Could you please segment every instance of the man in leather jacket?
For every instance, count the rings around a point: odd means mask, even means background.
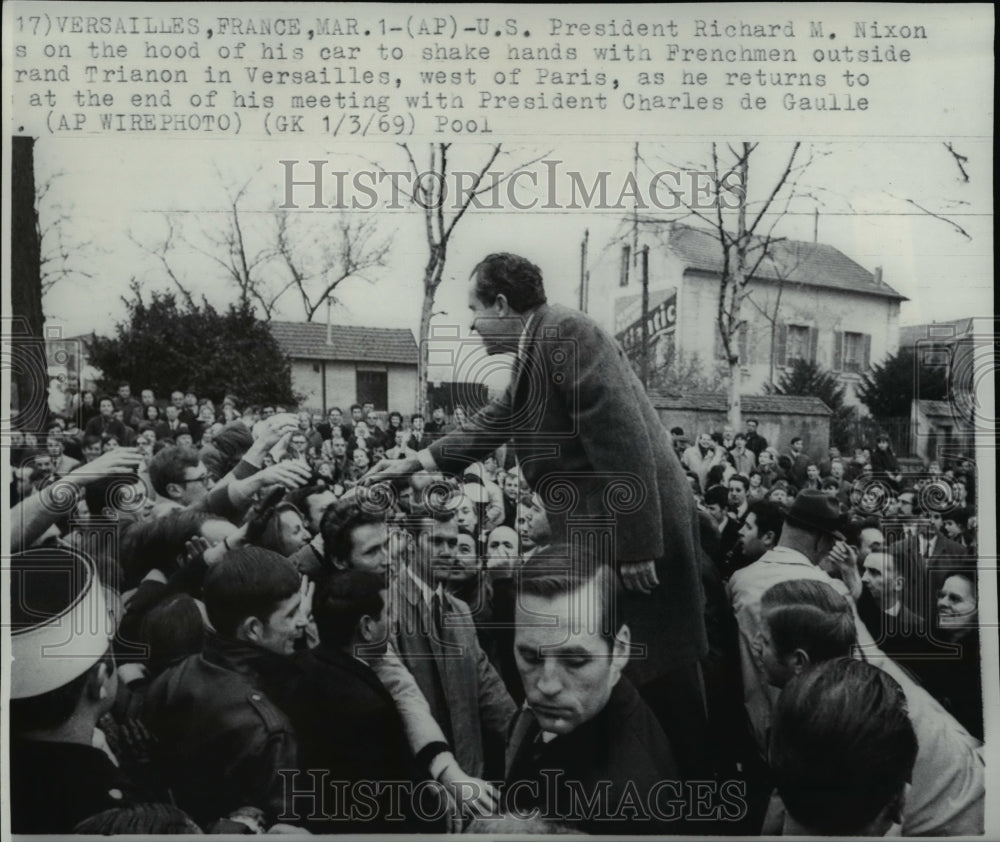
[[[298,741],[289,721],[263,689],[284,669],[292,670],[290,656],[308,621],[312,589],[287,558],[254,546],[232,551],[210,569],[204,582],[204,603],[215,632],[208,635],[204,650],[160,674],[148,688],[144,705],[144,723],[158,739],[160,763],[177,802],[204,826],[244,806],[263,809],[268,825],[279,819],[287,823],[285,772],[292,775],[298,768]]]

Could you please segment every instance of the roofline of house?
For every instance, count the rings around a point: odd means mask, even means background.
[[[877,290],[868,290],[838,287],[820,283],[811,283],[803,281],[784,281],[780,279],[765,276],[753,275],[747,283],[761,283],[777,285],[783,283],[789,286],[804,287],[814,289],[821,289],[848,294],[858,294],[909,302],[909,298],[895,291]],[[719,273],[717,270],[711,270],[685,264],[683,270],[683,274],[693,273],[709,277],[718,277]]]
[[[390,332],[402,334],[404,333],[413,339],[413,329],[404,327],[387,327],[371,326],[351,324],[328,324],[324,322],[303,322],[284,320],[272,320],[266,323],[271,326],[278,325],[285,325],[298,328],[305,327],[313,327],[325,331],[329,329],[361,330],[368,331]]]
[[[369,363],[375,363],[387,365],[395,365],[413,367],[418,365],[417,359],[411,362],[371,357],[359,358],[329,357],[307,356],[298,356],[285,352],[291,361],[308,363],[313,362]]]

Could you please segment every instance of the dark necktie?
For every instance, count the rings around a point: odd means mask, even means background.
[[[431,606],[432,618],[436,637],[442,641],[444,637],[443,606],[439,593],[435,592],[432,597]]]

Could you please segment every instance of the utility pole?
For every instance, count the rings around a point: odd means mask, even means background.
[[[638,229],[639,231],[637,198],[634,198],[633,204],[632,221],[632,245],[631,249],[632,265],[634,267],[638,258]],[[638,184],[638,171],[639,145],[637,141],[634,144],[633,169],[633,175],[634,183]]]
[[[649,380],[649,335],[648,324],[649,302],[649,248],[647,244],[642,251],[642,270],[641,279],[642,283],[641,314],[642,343],[641,348],[641,379],[644,389],[648,390]]]

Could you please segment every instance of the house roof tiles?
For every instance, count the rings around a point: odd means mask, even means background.
[[[285,353],[293,359],[340,360],[416,365],[418,360],[418,349],[411,330],[405,329],[336,325],[327,326],[323,323],[301,323],[273,321],[270,325],[271,332]]]

